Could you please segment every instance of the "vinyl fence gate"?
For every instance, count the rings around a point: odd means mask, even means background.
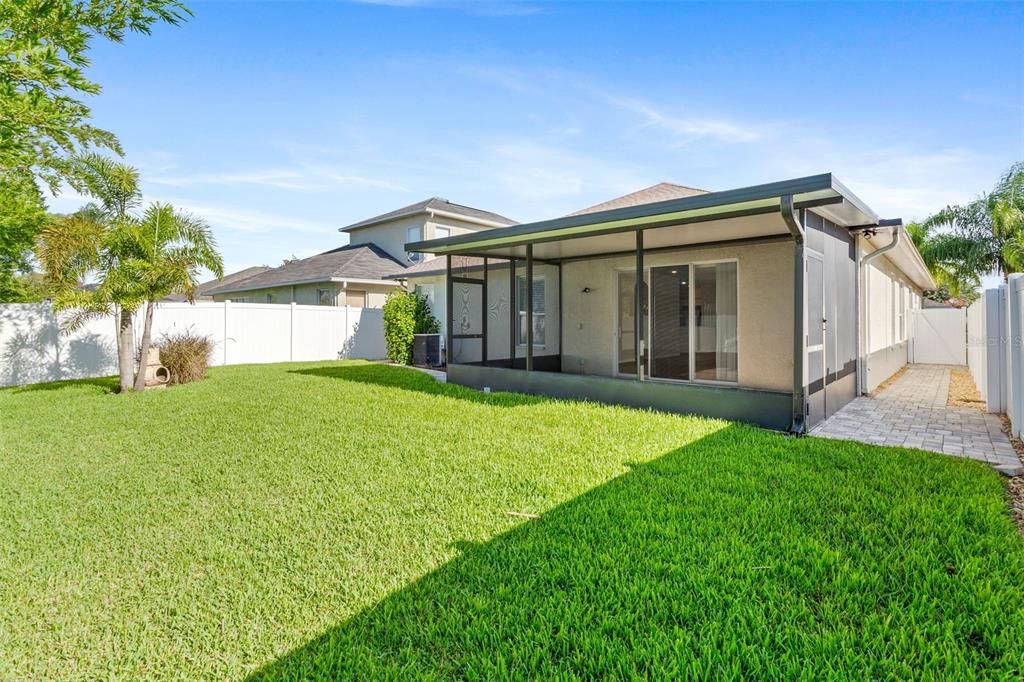
[[[922,364],[967,365],[967,309],[948,308],[919,308],[914,311],[914,331],[910,362]]]

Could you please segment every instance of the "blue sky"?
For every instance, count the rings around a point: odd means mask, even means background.
[[[105,90],[91,101],[95,123],[120,135],[130,162],[142,170],[146,199],[172,202],[210,221],[230,270],[309,255],[345,243],[337,227],[432,196],[491,210],[522,221],[554,217],[657,182],[670,181],[714,190],[831,171],[882,215],[910,219],[985,191],[1012,162],[1024,159],[1024,4],[771,4],[458,2],[397,0],[390,2],[191,2],[194,18],[179,28],[159,26],[151,37],[131,36],[124,45],[95,44],[91,75]],[[81,199],[68,192],[50,203],[59,211],[74,208]]]

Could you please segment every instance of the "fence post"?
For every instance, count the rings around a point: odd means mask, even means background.
[[[294,352],[295,330],[295,320],[296,304],[293,299],[290,304],[290,334],[289,357],[289,361],[294,361]]]
[[[1017,273],[1009,275],[1006,287],[1006,366],[1008,378],[1007,393],[1007,414],[1011,423],[1011,432],[1016,437],[1020,437],[1024,426],[1024,274]]]
[[[224,326],[223,333],[223,342],[222,365],[228,365],[228,340],[229,318],[229,312],[230,300],[225,300],[223,310],[223,322]]]

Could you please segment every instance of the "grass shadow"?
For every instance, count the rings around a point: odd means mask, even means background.
[[[310,376],[356,382],[425,393],[431,395],[455,398],[495,406],[512,407],[550,402],[551,398],[516,393],[500,392],[489,393],[458,385],[441,382],[426,373],[415,369],[382,364],[368,363],[366,364],[349,364],[292,370],[291,373]]]
[[[0,390],[12,393],[18,393],[42,391],[51,391],[88,386],[93,386],[101,388],[107,393],[116,393],[119,387],[119,377],[97,377],[90,378],[54,381],[20,386],[12,386],[0,388]]]
[[[806,678],[821,673],[833,678],[952,677],[1020,672],[1014,650],[1024,632],[1016,592],[1022,583],[1004,579],[1023,566],[1019,545],[969,535],[951,518],[972,511],[972,504],[954,491],[946,500],[931,490],[936,485],[952,488],[957,469],[918,457],[913,461],[938,472],[937,481],[918,481],[898,465],[888,467],[876,448],[807,439],[799,442],[735,424],[644,464],[489,541],[456,543],[460,556],[253,674],[250,680],[383,679]],[[981,575],[949,571],[958,556],[972,557]],[[1007,560],[1014,565],[1001,582],[983,574]],[[340,371],[339,376],[383,376],[389,373]]]

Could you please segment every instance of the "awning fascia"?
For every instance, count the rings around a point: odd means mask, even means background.
[[[830,173],[659,202],[549,220],[445,238],[406,243],[406,251],[440,254],[458,254],[584,237],[764,214],[778,213],[782,196],[792,196],[795,208],[810,208],[847,202],[866,218],[865,222],[877,222],[877,216]]]

